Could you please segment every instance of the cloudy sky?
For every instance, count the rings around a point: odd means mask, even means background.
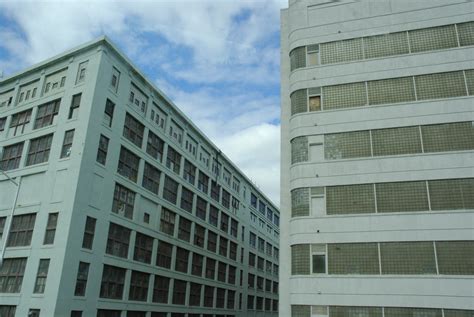
[[[239,166],[275,203],[279,205],[279,158],[280,154],[279,85],[279,10],[287,5],[287,0],[237,0],[111,1],[44,1],[0,0],[0,69],[7,76],[26,67],[105,34],[131,59],[140,70],[175,102],[219,148]]]

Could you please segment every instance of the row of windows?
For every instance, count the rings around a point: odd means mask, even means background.
[[[279,257],[279,252],[278,248],[274,247],[273,247],[271,243],[265,241],[265,239],[259,236],[252,232],[250,232],[249,239],[249,244],[251,248],[258,250],[261,254],[265,254],[269,257],[274,257],[277,261]],[[252,254],[254,253],[249,253]]]
[[[174,279],[164,276],[151,274],[132,270],[128,295],[128,300],[133,301],[149,302],[166,304],[181,305],[200,307],[210,307],[231,309],[235,310],[235,298],[236,292],[233,290]],[[100,298],[117,299],[122,300],[124,295],[126,269],[108,265],[104,265],[101,284],[100,294]]]
[[[323,244],[300,244],[291,246],[291,275],[328,274],[403,275],[474,275],[474,241],[411,241],[409,242],[353,243]]]
[[[249,273],[248,276],[248,287],[251,289],[256,289],[259,291],[264,291],[269,293],[278,294],[279,289],[278,288],[278,283],[277,281],[273,281],[269,279],[265,279],[264,277],[254,275],[254,274]]]
[[[376,80],[364,82],[358,82],[296,90],[290,94],[291,110],[291,115],[304,112],[331,110],[358,107],[429,100],[450,98],[474,95],[474,70],[470,70],[439,73]]]
[[[150,313],[152,314],[148,316],[146,311],[135,311],[130,310],[126,311],[126,317],[187,317],[235,317],[235,315],[211,314],[176,313],[158,312],[154,311]],[[122,317],[122,311],[118,310],[102,309],[98,309],[96,317]],[[15,317],[16,306],[4,305],[0,305],[0,316],[5,317]],[[40,309],[29,309],[28,317],[40,317]],[[73,317],[82,317],[84,316],[82,311],[72,310],[70,316]]]
[[[261,199],[258,198],[257,195],[252,192],[251,195],[251,199],[250,206],[251,206],[256,210],[258,210],[261,215],[263,219],[265,219],[271,223],[272,223],[278,227],[279,227],[279,219],[280,221],[279,215],[275,212],[268,206],[266,202]]]
[[[346,62],[385,57],[423,52],[474,45],[474,22],[463,23],[413,30],[350,39],[325,43],[315,44],[295,48],[290,53],[290,67],[291,71],[302,67]]]
[[[311,317],[315,316],[322,317],[344,317],[348,316],[369,317],[417,317],[421,316],[438,317],[470,317],[474,316],[474,310],[468,310],[445,309],[435,308],[422,308],[400,307],[374,307],[352,306],[327,306],[291,305],[291,317]]]
[[[266,262],[264,258],[258,256],[255,254],[251,252],[249,252],[249,256],[248,263],[249,267],[256,268],[260,271],[265,271],[269,274],[272,274],[272,271],[275,276],[278,276],[278,265],[274,263],[272,266],[272,262],[267,260]]]
[[[322,187],[298,188],[291,191],[291,211],[292,217],[333,215],[350,214],[431,211],[474,209],[474,178],[466,178],[462,179],[447,179],[423,181],[390,182],[384,183],[347,185]]]
[[[20,293],[21,291],[25,270],[27,262],[27,258],[6,258],[3,262],[0,268],[0,293]],[[33,291],[33,293],[38,294],[44,293],[50,264],[50,259],[40,259],[39,262],[35,281]]]

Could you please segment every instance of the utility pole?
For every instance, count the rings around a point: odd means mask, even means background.
[[[21,178],[19,178],[18,182],[17,182],[10,177],[6,172],[0,169],[0,173],[6,176],[9,181],[13,183],[16,187],[16,191],[13,203],[10,214],[10,216],[7,220],[5,225],[4,232],[5,232],[3,241],[2,242],[2,247],[0,251],[0,268],[3,264],[4,257],[7,241],[8,241],[9,233],[14,214],[18,198],[21,182]]]

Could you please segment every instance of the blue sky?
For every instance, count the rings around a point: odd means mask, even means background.
[[[279,81],[279,19],[280,9],[286,6],[287,0],[229,0],[121,1],[115,0],[93,1],[44,1],[0,0],[0,69],[7,76],[26,67],[105,34],[133,61],[136,66],[184,111],[210,139],[245,172],[275,203],[279,204],[280,114]]]

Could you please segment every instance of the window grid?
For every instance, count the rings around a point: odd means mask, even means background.
[[[33,139],[30,142],[27,159],[26,166],[42,163],[48,161],[53,137],[53,133],[48,135]]]
[[[3,147],[3,151],[2,156],[0,160],[0,170],[6,171],[16,169],[18,168],[21,160],[24,144],[24,142],[20,142],[22,143],[18,143]]]

